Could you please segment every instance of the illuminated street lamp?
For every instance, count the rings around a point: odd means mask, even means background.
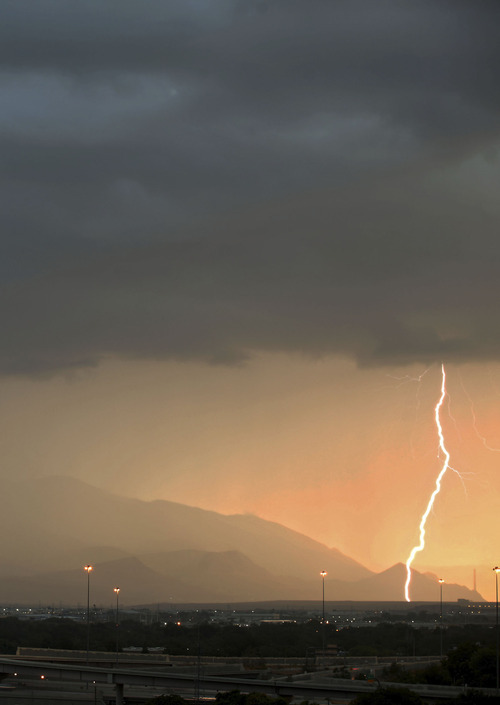
[[[440,642],[440,656],[443,657],[443,627],[442,623],[443,613],[443,587],[444,579],[440,578],[438,581],[440,585]]]
[[[93,569],[93,565],[87,565],[83,567],[87,574],[87,632],[86,655],[86,663],[88,666],[89,660],[89,656],[90,634],[90,574]]]
[[[500,571],[500,567],[496,566],[492,569],[495,573],[496,597],[496,689],[498,695],[499,687],[499,663],[499,645],[500,647],[499,638],[499,616],[498,609],[499,605],[498,596],[498,574]]]
[[[120,588],[116,586],[113,590],[116,595],[116,665],[118,665],[118,660],[119,640],[119,598]]]
[[[319,573],[322,579],[322,643],[323,657],[325,650],[325,578],[327,574],[327,571],[323,570]]]

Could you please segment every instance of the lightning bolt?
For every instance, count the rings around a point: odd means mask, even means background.
[[[425,369],[423,373],[415,377],[408,375],[401,376],[387,375],[390,378],[400,382],[398,387],[408,382],[416,382],[420,383],[425,375],[432,368],[428,367],[430,368]]]
[[[500,452],[500,448],[494,447],[489,445],[486,437],[482,435],[479,431],[477,424],[477,420],[475,411],[473,401],[471,397],[467,391],[463,382],[462,378],[460,377],[461,386],[469,402],[472,419],[472,423],[473,429],[476,435],[480,440],[485,448],[490,451],[495,452]]]
[[[423,377],[424,377],[431,368],[429,367],[423,371],[420,375],[415,376],[407,375],[402,376],[386,375],[390,378],[400,383],[395,386],[398,388],[409,383],[417,383],[416,401],[415,410],[415,424],[416,424],[420,407],[420,390]],[[414,458],[414,454],[413,431],[409,440],[409,445],[412,458]]]
[[[444,461],[435,483],[435,488],[432,493],[419,525],[420,537],[419,543],[412,549],[406,563],[407,576],[405,586],[405,600],[410,603],[409,589],[411,581],[411,566],[416,554],[424,549],[425,545],[426,522],[434,504],[435,499],[441,489],[441,482],[446,472],[449,468],[450,454],[446,448],[444,441],[444,437],[440,418],[440,414],[443,403],[446,396],[446,375],[443,363],[441,367],[442,372],[441,395],[435,407],[435,421],[438,433],[439,441],[439,448],[442,452],[444,456]]]

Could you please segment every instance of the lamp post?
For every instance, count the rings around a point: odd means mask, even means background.
[[[496,618],[495,622],[496,626],[496,690],[498,696],[499,688],[499,675],[500,671],[499,667],[500,663],[499,658],[499,648],[500,644],[499,639],[499,614],[498,609],[499,605],[498,596],[498,573],[500,572],[500,568],[496,566],[492,569],[495,573],[496,600]]]
[[[323,570],[319,573],[322,579],[322,644],[323,658],[325,654],[325,578],[327,574],[327,571]]]
[[[440,655],[442,659],[443,653],[443,627],[442,623],[443,613],[443,587],[444,579],[440,578],[438,582],[440,586],[440,623],[439,621],[440,627]]]
[[[116,667],[118,664],[119,639],[119,598],[120,588],[116,586],[113,590],[116,595]]]
[[[86,655],[86,663],[88,666],[89,660],[89,656],[90,634],[90,574],[93,569],[93,565],[87,565],[83,567],[87,574],[87,632]]]

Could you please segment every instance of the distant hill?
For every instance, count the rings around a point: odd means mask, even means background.
[[[321,595],[317,581],[285,578],[274,575],[237,551],[213,552],[185,550],[160,554],[150,554],[138,558],[130,557],[99,563],[94,561],[94,570],[91,575],[91,602],[103,606],[112,606],[114,601],[113,586],[120,586],[120,601],[125,604],[160,604],[164,606],[191,603],[226,604],[236,602],[253,603],[286,600],[316,602],[319,608]],[[0,600],[5,603],[83,605],[86,600],[86,576],[80,566],[69,570],[40,573],[27,577],[4,577],[0,586]],[[351,582],[327,579],[325,591],[327,602],[341,601],[400,602],[404,599],[403,592],[406,570],[404,565],[399,564],[383,572],[358,581]],[[411,592],[412,600],[418,602],[430,601],[436,603],[439,598],[438,584],[435,578],[413,571]],[[461,586],[446,584],[446,602],[454,601],[460,597],[480,601],[482,596]]]
[[[0,500],[0,528],[4,538],[0,568],[0,602],[78,604],[86,601],[86,578],[82,568],[87,562],[95,566],[91,578],[93,603],[112,604],[113,586],[120,585],[122,604],[147,603],[226,602],[274,600],[316,600],[321,592],[320,570],[328,571],[326,591],[329,600],[401,600],[404,581],[404,566],[396,566],[377,575],[340,552],[279,524],[248,515],[225,515],[168,501],[145,502],[108,493],[72,478],[52,477],[4,485]],[[416,600],[436,600],[436,579],[415,573],[411,596]],[[447,585],[447,599],[481,599],[480,595],[462,587]]]
[[[343,599],[380,601],[404,599],[404,587],[406,580],[406,565],[399,563],[382,572],[350,584]],[[410,596],[412,601],[430,601],[435,602],[439,601],[439,585],[437,577],[430,574],[424,574],[413,570],[410,586]],[[463,586],[446,583],[446,601],[455,601],[460,598],[478,601],[483,599],[479,593]]]
[[[91,578],[91,603],[99,605],[112,606],[114,602],[113,586],[120,586],[120,601],[124,604],[168,604],[205,602],[218,603],[232,602],[235,597],[252,602],[268,599],[279,599],[287,592],[287,582],[272,575],[237,552],[217,553],[183,551],[156,555],[155,561],[166,565],[172,561],[169,570],[155,571],[139,559],[131,557],[103,563],[95,563]],[[0,588],[1,601],[9,603],[33,603],[77,605],[86,603],[86,576],[80,566],[72,570],[43,573],[28,577],[10,577],[3,579]],[[190,569],[185,573],[180,569],[180,564],[191,563]],[[301,595],[308,594],[308,590],[298,591],[295,587],[292,593]],[[147,557],[146,562],[152,559]]]

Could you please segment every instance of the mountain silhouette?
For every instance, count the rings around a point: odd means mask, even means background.
[[[321,589],[320,570],[327,570],[326,591],[328,600],[402,600],[406,568],[399,564],[377,575],[341,552],[279,524],[250,515],[226,515],[163,500],[149,502],[118,496],[69,477],[47,477],[28,482],[6,483],[0,498],[0,528],[7,539],[3,544],[0,565],[0,601],[21,603],[78,604],[86,601],[86,576],[82,566],[90,562],[94,567],[91,577],[93,603],[112,604],[114,586],[120,586],[120,601],[124,604],[150,603],[229,602],[276,600],[318,600]],[[413,572],[412,599],[436,601],[437,583],[436,577]],[[447,600],[462,598],[479,600],[481,596],[465,587],[447,585]]]

